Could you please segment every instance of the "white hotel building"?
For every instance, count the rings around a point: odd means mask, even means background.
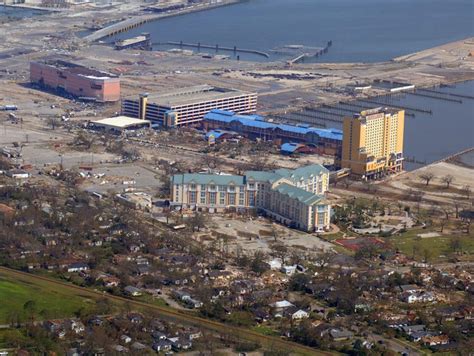
[[[330,220],[330,207],[325,198],[329,182],[329,171],[321,165],[310,165],[293,170],[283,169],[268,172],[260,171],[247,171],[244,176],[236,175],[214,174],[177,174],[172,177],[172,194],[171,205],[175,207],[187,208],[217,212],[232,208],[239,210],[254,209],[284,224],[306,231],[322,231],[329,228]]]

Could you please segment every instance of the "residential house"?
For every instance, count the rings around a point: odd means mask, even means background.
[[[339,341],[348,340],[352,338],[353,337],[353,333],[351,331],[344,329],[340,329],[334,328],[329,331],[329,336],[335,341]]]
[[[86,263],[82,262],[76,262],[67,266],[67,272],[72,273],[76,272],[87,271],[89,270],[89,266]]]
[[[271,304],[270,305],[273,309],[273,316],[276,317],[283,317],[284,315],[284,311],[289,308],[296,307],[292,303],[286,300],[281,300],[283,301],[278,301]]]
[[[172,293],[173,297],[178,300],[183,301],[187,301],[185,300],[191,299],[191,293],[188,291],[183,289],[181,290],[173,290]]]
[[[270,267],[271,270],[280,270],[282,267],[282,263],[281,259],[276,258],[267,262]]]
[[[8,171],[7,171],[6,175],[14,179],[27,179],[30,177],[30,173],[26,172],[28,171],[17,169],[12,169]]]
[[[419,302],[424,303],[428,302],[432,302],[436,300],[434,293],[430,292],[419,291],[417,292],[411,292],[403,293],[401,297],[402,300],[410,304]]]
[[[421,342],[426,345],[429,346],[445,345],[449,343],[449,337],[446,335],[436,335],[432,336],[425,336],[421,338]]]
[[[200,301],[192,298],[189,298],[185,300],[186,305],[194,309],[197,309],[202,307],[203,305],[204,304]]]
[[[304,319],[309,318],[309,313],[301,309],[298,309],[297,311],[291,314],[291,319],[294,320],[300,320]]]
[[[295,265],[287,266],[285,265],[281,267],[280,271],[285,274],[288,275],[293,275],[296,271],[297,270],[297,266]]]
[[[148,347],[145,345],[139,342],[135,342],[131,345],[131,349],[132,349],[137,352],[144,352]]]
[[[157,352],[164,352],[171,351],[173,343],[171,341],[164,339],[158,339],[160,340],[156,340],[153,344],[151,348]]]
[[[141,296],[142,294],[141,290],[138,288],[131,286],[126,286],[124,289],[125,293],[126,293],[132,296]]]

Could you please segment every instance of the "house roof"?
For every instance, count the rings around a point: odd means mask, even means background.
[[[236,135],[236,133],[231,131],[221,130],[213,130],[208,132],[207,132],[205,136],[206,140],[207,138],[208,140],[211,135],[214,136],[215,139],[218,139],[223,135],[227,134],[232,135]]]
[[[281,145],[280,150],[283,152],[294,153],[297,149],[301,147],[303,145],[296,143],[285,143]]]
[[[271,305],[277,308],[286,308],[294,306],[292,303],[286,300],[282,300],[284,301],[277,301]]]

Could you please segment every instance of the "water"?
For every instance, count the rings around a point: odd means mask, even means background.
[[[474,146],[474,99],[450,98],[462,100],[462,103],[452,102],[406,94],[398,96],[392,96],[391,101],[387,101],[386,105],[406,106],[419,109],[432,110],[432,114],[415,112],[415,116],[405,116],[404,142],[404,156],[408,158],[415,158],[415,161],[431,163]],[[437,91],[474,96],[474,80],[457,84],[453,87],[445,88],[436,88]],[[405,162],[404,169],[411,170],[421,167],[423,164]],[[465,155],[464,159],[466,164],[472,164],[473,155]],[[342,124],[326,122],[328,126],[342,129]],[[378,105],[367,104],[370,108]]]
[[[14,7],[11,7],[0,5],[0,22],[3,17],[8,17],[17,19],[39,15],[46,13],[47,11],[42,10],[30,9]]]
[[[299,44],[315,47],[322,47],[331,39],[333,44],[328,53],[318,60],[326,62],[369,62],[384,61],[403,55],[474,35],[473,15],[474,11],[474,2],[469,0],[275,0],[250,0],[238,4],[161,20],[149,23],[113,38],[115,40],[135,36],[143,32],[151,32],[153,42],[182,41],[187,42],[255,49],[267,52],[276,47],[292,44]],[[241,59],[264,60],[260,57],[240,53]],[[270,60],[282,59],[280,55],[272,54]],[[220,53],[233,55],[233,51]],[[208,53],[214,50],[203,50]]]
[[[405,134],[404,153],[406,157],[414,157],[419,161],[425,161],[429,163],[446,157],[463,150],[474,146],[474,100],[470,99],[462,99],[462,104],[434,99],[408,95],[399,102],[403,105],[432,109],[433,115],[417,113],[415,117],[405,117]],[[437,90],[448,92],[474,96],[474,81],[470,81],[458,84],[453,88],[442,88]],[[409,170],[420,167],[420,165],[406,163],[405,168]],[[395,105],[399,104],[395,101]]]

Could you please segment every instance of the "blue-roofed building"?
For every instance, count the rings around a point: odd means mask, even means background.
[[[171,180],[171,206],[216,212],[224,211],[229,209],[244,210],[255,210],[268,216],[284,224],[306,231],[320,231],[329,229],[330,207],[326,200],[324,195],[328,188],[329,180],[329,171],[321,165],[310,165],[292,170],[288,169],[280,169],[273,171],[246,171],[245,175],[203,174],[190,173],[174,175]]]
[[[299,148],[304,147],[304,145],[296,143],[283,143],[280,148],[280,152],[283,154],[287,154],[289,155],[297,152]]]
[[[217,129],[230,130],[237,132],[251,139],[274,140],[279,140],[283,143],[307,143],[316,145],[319,149],[319,153],[334,155],[340,152],[342,145],[342,131],[337,129],[325,129],[315,128],[308,125],[299,125],[279,124],[265,121],[263,117],[256,115],[238,115],[231,111],[217,110],[213,110],[204,116],[203,126],[207,130],[213,130]]]
[[[235,132],[223,130],[211,130],[213,131],[208,131],[205,135],[205,139],[210,143],[208,144],[213,144],[218,142],[228,140],[238,136],[239,135]]]

